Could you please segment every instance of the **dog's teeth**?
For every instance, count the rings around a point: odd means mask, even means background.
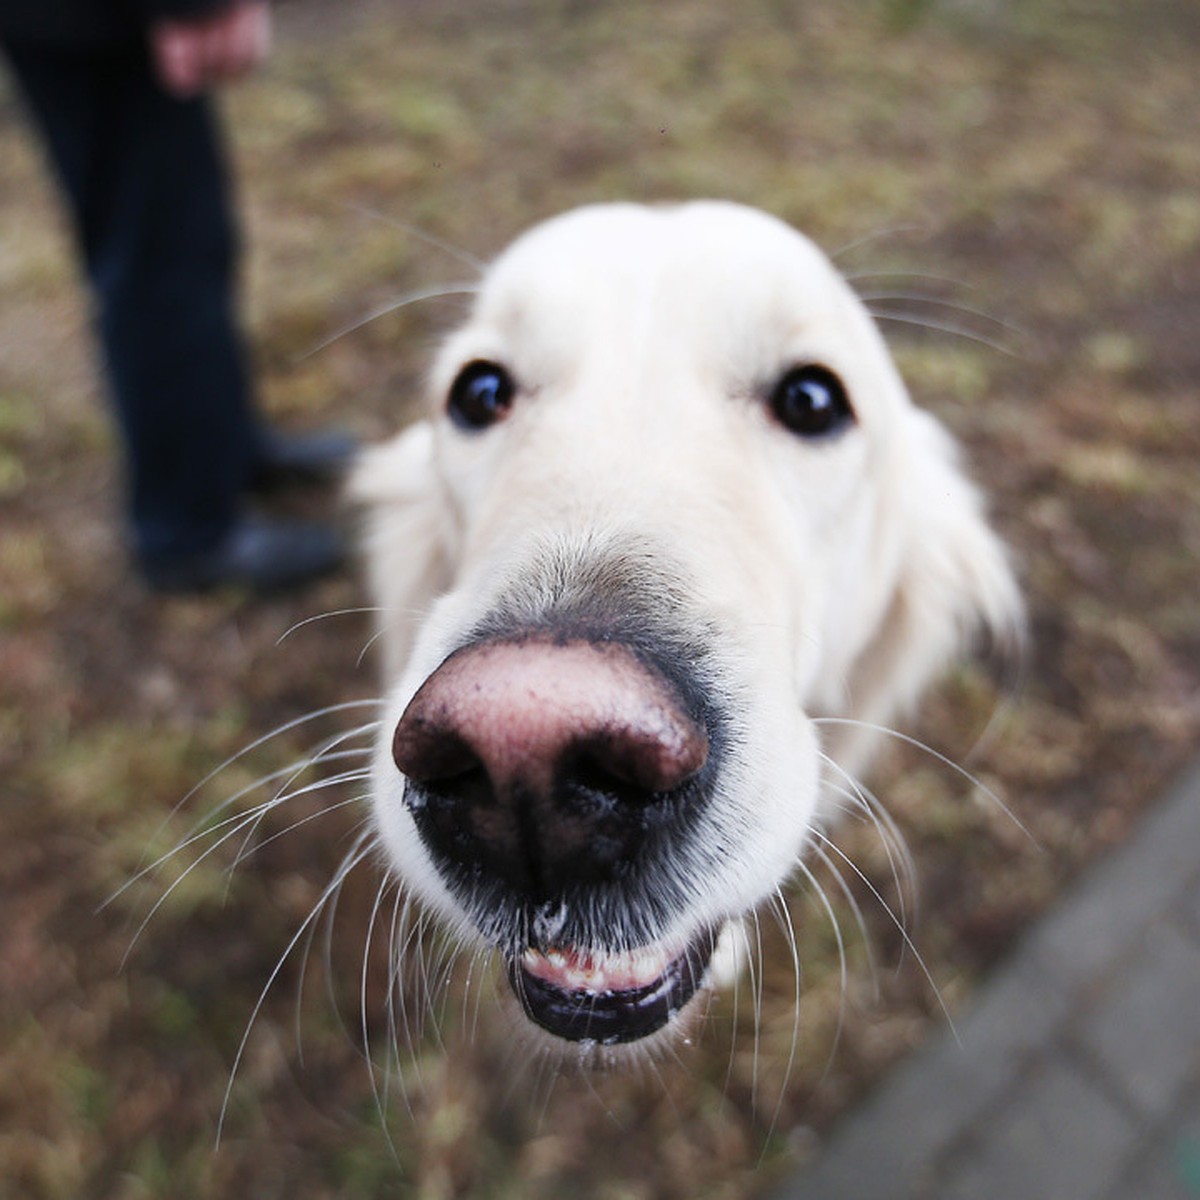
[[[654,946],[600,957],[589,951],[556,948],[543,952],[531,948],[522,953],[522,966],[531,974],[565,990],[599,993],[633,989],[653,982],[667,971],[673,957],[660,947]]]

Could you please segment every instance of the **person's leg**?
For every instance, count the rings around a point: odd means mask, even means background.
[[[178,101],[159,89],[140,48],[96,55],[9,47],[15,71],[45,137],[69,203],[97,304],[97,323],[128,458],[130,505],[136,552],[143,563],[208,551],[230,532],[258,452],[260,433],[249,402],[247,377],[235,316],[236,235],[228,203],[226,169],[211,109],[204,99]]]

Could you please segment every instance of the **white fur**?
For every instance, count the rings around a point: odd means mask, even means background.
[[[541,225],[517,241],[489,270],[467,323],[446,341],[431,373],[427,417],[365,457],[354,490],[368,508],[368,564],[382,623],[388,705],[374,770],[374,820],[393,865],[411,888],[458,927],[472,924],[434,870],[402,801],[404,782],[389,754],[392,729],[419,686],[479,620],[531,576],[548,553],[579,558],[623,548],[647,563],[646,588],[672,620],[708,631],[714,650],[708,671],[734,718],[736,739],[701,834],[727,850],[706,878],[696,879],[670,937],[735,919],[768,898],[792,871],[820,811],[820,749],[857,772],[870,751],[868,730],[838,725],[819,738],[814,716],[848,717],[875,725],[894,721],[980,625],[1004,639],[1019,625],[1020,602],[1007,559],[945,429],[913,406],[872,321],[850,289],[811,242],[768,215],[727,203],[704,202],[666,208],[613,205],[581,209]],[[821,362],[843,379],[857,416],[855,427],[826,442],[806,442],[773,421],[765,402],[775,381],[793,364]],[[461,365],[480,358],[505,364],[521,386],[510,418],[482,432],[462,432],[445,417],[445,394]]]

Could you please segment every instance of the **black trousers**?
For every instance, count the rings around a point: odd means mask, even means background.
[[[9,44],[3,46],[41,134],[68,204],[95,303],[96,324],[127,459],[128,499],[135,551],[145,562],[210,549],[230,529],[262,442],[235,317],[237,234],[231,210],[227,169],[212,108],[206,99],[174,100],[159,87],[141,45],[95,50]]]

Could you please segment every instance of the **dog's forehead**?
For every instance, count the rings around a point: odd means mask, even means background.
[[[557,346],[573,332],[591,337],[597,325],[611,334],[652,323],[661,331],[675,325],[694,334],[703,324],[717,340],[747,346],[762,338],[785,338],[799,330],[819,337],[838,328],[850,295],[834,268],[812,242],[782,222],[760,211],[727,202],[705,201],[670,207],[651,207],[628,204],[598,205],[572,211],[532,228],[499,257],[484,282],[475,320],[519,341],[552,325]]]

